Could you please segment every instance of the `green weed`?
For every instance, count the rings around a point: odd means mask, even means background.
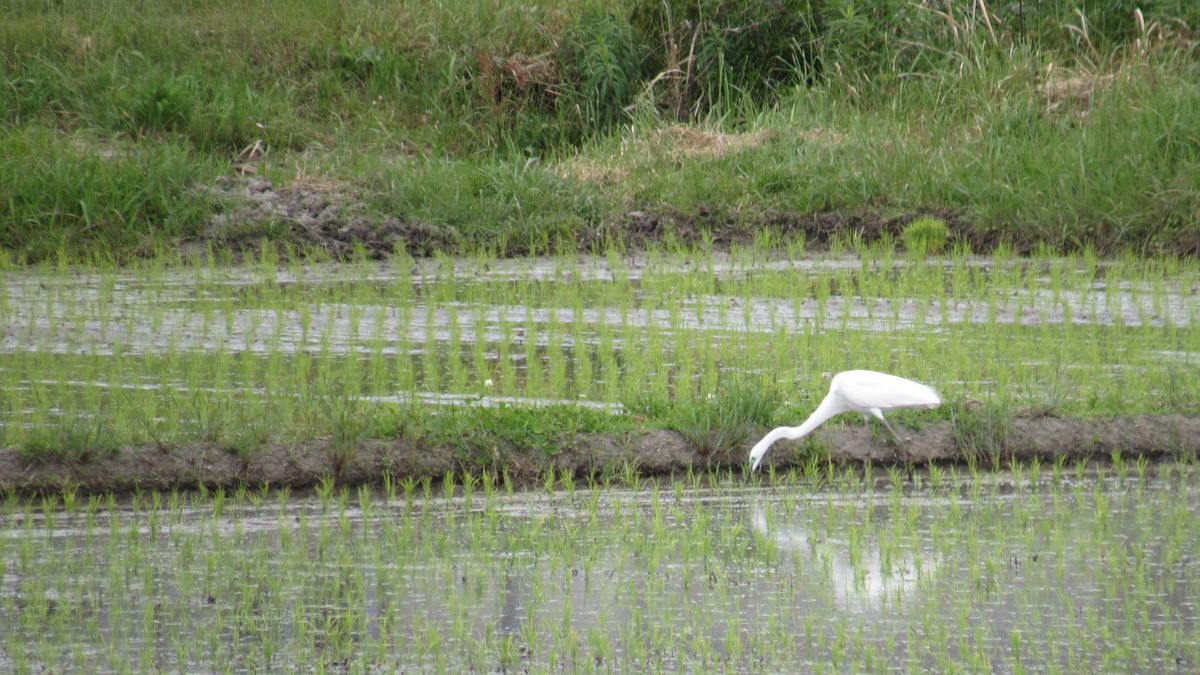
[[[1192,27],[1200,17],[1192,3],[1085,3],[1075,10],[1047,4],[962,12],[917,3],[783,2],[730,7],[718,2],[533,2],[520,11],[486,0],[400,4],[318,0],[284,10],[223,0],[203,5],[151,3],[152,9],[64,0],[49,13],[36,3],[16,3],[0,29],[0,120],[6,131],[0,138],[0,244],[20,260],[138,258],[189,240],[237,252],[259,233],[345,255],[352,243],[331,244],[304,219],[208,227],[221,199],[206,189],[231,168],[302,190],[354,185],[360,211],[350,224],[359,237],[390,236],[379,248],[467,254],[483,249],[510,255],[672,241],[751,241],[761,230],[823,246],[865,219],[893,238],[905,213],[954,212],[956,238],[980,252],[1005,243],[1024,253],[1043,243],[1057,250],[1194,253],[1197,164],[1184,130],[1198,125]]]
[[[771,423],[777,401],[777,395],[758,381],[745,379],[723,383],[718,391],[693,401],[678,403],[670,409],[658,412],[666,425],[680,432],[707,457],[714,459],[740,447],[755,433]]]
[[[917,257],[922,257],[928,254],[938,254],[943,251],[949,235],[949,228],[941,218],[922,217],[914,220],[905,227],[901,235],[906,251]]]
[[[993,400],[980,405],[952,405],[950,413],[955,442],[965,461],[973,470],[982,462],[986,462],[986,467],[995,470],[1001,468],[1005,452],[1005,444],[1012,425],[1012,416],[1005,402]]]

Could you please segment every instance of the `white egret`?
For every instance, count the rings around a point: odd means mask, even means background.
[[[899,442],[899,436],[883,416],[885,411],[907,408],[933,409],[942,402],[936,391],[925,385],[903,378],[879,372],[864,370],[851,370],[836,374],[832,380],[829,392],[814,412],[799,427],[778,427],[771,431],[752,448],[750,458],[754,472],[770,446],[780,439],[794,440],[804,437],[830,418],[843,412],[857,412],[863,415],[869,425],[870,415],[879,419]]]

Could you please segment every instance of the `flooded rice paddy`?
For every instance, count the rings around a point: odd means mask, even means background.
[[[475,474],[392,481],[379,491],[323,485],[311,494],[265,489],[137,494],[123,500],[65,492],[45,499],[0,494],[0,672],[253,671],[909,671],[1194,672],[1200,659],[1196,601],[1200,582],[1200,499],[1191,458],[1154,467],[1114,454],[1105,468],[1011,463],[1008,473],[982,475],[933,465],[912,484],[898,472],[865,478],[853,469],[808,460],[804,471],[747,482],[732,475],[699,474],[673,483],[647,483],[628,465],[618,487],[550,473],[541,492],[522,491],[465,460]],[[553,433],[677,428],[690,408],[720,411],[727,391],[760,402],[778,422],[799,420],[824,393],[827,373],[857,367],[897,372],[937,387],[950,402],[927,418],[987,402],[1002,410],[1085,417],[1200,412],[1200,270],[1193,261],[978,257],[895,259],[887,249],[864,249],[852,255],[810,258],[754,251],[504,261],[486,258],[339,265],[263,262],[241,266],[154,261],[115,271],[46,267],[0,270],[0,448],[20,471],[50,455],[80,466],[130,445],[176,455],[197,445],[247,461],[268,444],[283,453],[319,438],[349,456],[362,439],[402,437],[442,454],[448,405],[499,409],[506,414],[480,420],[521,426],[518,449],[554,456]],[[585,412],[556,427],[509,412],[535,407]]]
[[[885,369],[931,384],[953,400],[999,400],[1013,409],[1052,409],[1072,415],[1195,412],[1200,396],[1200,271],[1192,261],[950,256],[926,259],[895,258],[890,250],[867,248],[850,255],[815,257],[751,250],[499,260],[487,257],[346,264],[260,262],[240,266],[152,261],[115,271],[45,267],[0,272],[0,446],[38,448],[102,437],[109,444],[200,440],[243,444],[242,437],[288,441],[338,433],[328,411],[353,408],[357,415],[391,414],[398,407],[571,405],[638,415],[711,397],[728,381],[747,382],[779,394],[791,417],[814,404],[827,385],[826,374],[850,368]]]
[[[0,515],[0,670],[21,672],[228,671],[637,671],[898,672],[964,670],[980,672],[1194,672],[1200,661],[1200,493],[1193,464],[1118,464],[1101,468],[1029,465],[1004,474],[971,475],[935,468],[913,482],[834,469],[825,477],[782,476],[753,486],[727,476],[695,475],[676,482],[616,488],[548,476],[548,491],[522,492],[496,478],[392,483],[380,491],[322,488],[307,496],[267,490],[137,495],[132,500],[7,497]]]

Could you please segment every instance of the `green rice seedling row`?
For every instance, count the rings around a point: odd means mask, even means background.
[[[750,487],[728,476],[698,474],[633,490],[548,476],[545,491],[516,492],[495,474],[445,476],[438,491],[427,481],[389,481],[382,490],[336,488],[331,482],[306,495],[266,489],[139,494],[126,501],[66,494],[37,500],[8,496],[0,506],[0,622],[0,665],[6,670],[287,670],[297,668],[368,670],[666,670],[692,669],[910,672],[931,669],[1091,671],[1187,669],[1200,658],[1196,597],[1200,582],[1195,465],[1186,462],[1102,468],[1013,466],[1006,474],[966,474],[952,467],[917,477],[921,488],[878,474],[846,471],[812,481],[799,472],[778,475],[765,486]]]
[[[823,395],[827,374],[853,367],[902,373],[935,386],[953,401],[1001,402],[1010,409],[1080,416],[1172,411],[1194,413],[1200,400],[1198,269],[1193,261],[1074,258],[894,257],[890,250],[866,246],[854,254],[802,260],[747,248],[730,252],[659,250],[639,256],[498,260],[485,257],[357,264],[345,267],[265,261],[250,267],[154,261],[118,270],[43,267],[7,270],[0,289],[0,408],[3,444],[34,455],[56,449],[81,453],[135,442],[208,440],[250,452],[262,442],[322,437],[349,423],[365,436],[387,435],[448,405],[574,406],[654,419],[733,390],[758,390],[784,420],[799,416]]]

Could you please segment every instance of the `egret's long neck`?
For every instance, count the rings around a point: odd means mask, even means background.
[[[811,415],[799,427],[779,427],[772,430],[752,448],[750,458],[752,471],[756,470],[761,460],[772,444],[781,439],[798,439],[804,437],[829,418],[847,409],[835,395],[831,392]]]
[[[778,440],[785,439],[794,440],[806,436],[831,417],[845,411],[845,409],[834,395],[830,393],[814,411],[799,427],[782,427],[775,429],[768,434],[766,438],[770,439],[772,443]]]

